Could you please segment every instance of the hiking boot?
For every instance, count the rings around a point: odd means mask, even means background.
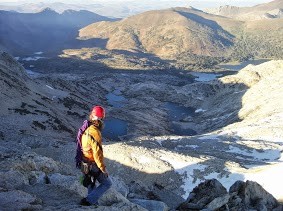
[[[94,206],[92,207],[96,208],[99,206],[96,204],[92,204],[88,202],[86,198],[84,198],[80,201],[80,205],[85,206]]]
[[[86,200],[88,199],[84,198],[80,201],[80,205],[85,206],[91,206],[91,204]]]

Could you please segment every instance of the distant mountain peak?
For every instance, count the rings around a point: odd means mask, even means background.
[[[62,14],[71,14],[69,15],[74,14],[80,14],[78,13],[83,14],[95,14],[95,13],[85,10],[78,10],[69,9],[65,10]]]
[[[219,15],[244,21],[257,20],[265,19],[268,18],[268,19],[281,18],[283,13],[279,11],[283,8],[283,1],[281,0],[275,0],[268,3],[259,4],[251,7],[240,7],[227,5],[218,7],[219,8],[211,8],[204,10],[207,12],[212,14]]]
[[[77,11],[72,9],[68,9],[63,12],[63,13],[67,14],[71,14],[79,12]]]
[[[48,7],[47,7],[43,9],[38,13],[51,14],[58,14],[56,11]]]

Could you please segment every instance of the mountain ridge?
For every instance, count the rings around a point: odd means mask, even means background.
[[[37,13],[18,13],[6,11],[0,11],[1,26],[0,33],[0,45],[7,49],[10,53],[18,55],[21,54],[31,54],[38,51],[45,52],[55,52],[63,48],[74,46],[80,46],[80,42],[76,40],[76,37],[80,28],[97,21],[108,20],[113,20],[106,17],[86,11],[79,11],[67,12],[60,14],[49,8],[45,9]]]
[[[240,20],[245,20],[243,21],[252,20],[258,20],[265,19],[280,18],[282,17],[281,10],[279,9],[283,9],[283,2],[280,0],[274,0],[268,3],[264,3],[250,7],[238,7],[226,5],[227,6],[222,6],[218,8],[210,9],[206,9],[205,11],[209,13],[223,16]]]
[[[220,60],[245,60],[253,58],[281,58],[283,53],[282,38],[283,29],[280,27],[283,23],[283,19],[276,18],[252,21],[242,21],[206,13],[199,10],[184,8],[173,8],[171,9],[150,11],[129,17],[120,21],[95,23],[81,29],[79,33],[79,39],[84,40],[100,39],[106,41],[104,48],[110,50],[119,50],[133,52],[141,52],[155,55],[165,60],[176,60],[185,66],[192,57],[208,57],[214,58],[216,64]],[[191,63],[198,59],[192,59]]]

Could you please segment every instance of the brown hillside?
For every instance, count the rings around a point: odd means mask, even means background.
[[[174,9],[147,12],[127,18],[117,22],[102,22],[92,24],[80,30],[79,35],[80,39],[84,39],[99,38],[108,40],[105,48],[132,51],[138,51],[151,53],[163,58],[172,58],[182,53],[189,52],[197,55],[220,56],[227,48],[233,44],[233,36],[220,26],[220,22],[229,29],[231,29],[231,21],[235,25],[235,21],[229,20],[211,15],[206,14],[200,11],[194,9],[176,8]]]

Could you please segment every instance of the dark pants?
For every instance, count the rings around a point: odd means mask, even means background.
[[[98,201],[101,196],[111,187],[112,183],[110,179],[110,178],[100,171],[100,173],[96,178],[96,180],[100,183],[97,187],[94,185],[90,185],[88,186],[88,190],[87,201],[91,203],[92,204],[97,204]],[[92,171],[97,171],[97,169],[93,169]]]

